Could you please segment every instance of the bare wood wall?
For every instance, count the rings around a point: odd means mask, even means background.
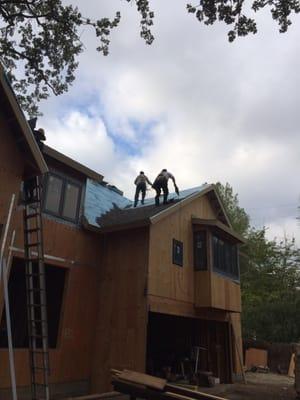
[[[215,214],[207,197],[205,195],[182,207],[177,211],[162,220],[151,226],[150,233],[149,266],[149,294],[153,296],[158,296],[190,303],[194,303],[194,278],[193,255],[193,233],[191,221],[192,215],[201,218],[206,218],[211,219],[215,218]],[[172,264],[172,238],[183,242],[183,267]]]
[[[195,200],[169,216],[153,225],[150,230],[149,265],[149,309],[154,312],[220,321],[229,321],[229,312],[231,312],[233,324],[238,338],[238,347],[242,353],[240,314],[241,308],[240,285],[211,271],[212,270],[195,272],[193,262],[193,229],[191,221],[192,216],[207,219],[216,219],[217,217],[206,196]],[[172,238],[183,241],[183,254],[184,260],[183,267],[172,264]],[[237,350],[233,348],[235,373],[240,373],[240,368]]]
[[[45,253],[57,257],[63,258],[73,262],[59,262],[46,260],[48,264],[67,269],[66,284],[65,288],[59,329],[58,344],[56,349],[50,349],[50,364],[51,370],[50,383],[56,383],[89,380],[91,372],[92,345],[94,334],[94,324],[96,316],[97,280],[98,256],[95,252],[98,247],[98,240],[78,229],[46,219],[44,223],[45,241]],[[16,377],[18,386],[29,386],[29,372],[28,349],[15,349],[16,369]],[[0,371],[0,388],[8,387],[10,382],[8,368],[7,350],[0,348],[0,363],[3,367]],[[22,241],[18,235],[17,247],[22,247]],[[18,257],[21,253],[15,253]]]
[[[101,252],[102,256],[98,286],[98,318],[94,326],[95,334],[95,339],[92,378],[92,392],[99,392],[111,390],[110,379],[110,368],[121,369],[126,368],[143,372],[145,367],[147,323],[147,299],[146,294],[148,251],[148,228],[112,233],[105,238]]]
[[[99,236],[85,232],[73,225],[45,217],[44,224],[45,253],[51,256],[65,259],[65,261],[50,260],[46,258],[46,263],[68,269],[60,324],[58,344],[56,349],[50,350],[51,381],[56,383],[89,380],[91,372],[92,347],[96,309],[97,278],[99,259]],[[24,155],[18,150],[13,132],[6,122],[0,109],[0,224],[5,222],[12,193],[15,193],[18,197],[24,169]],[[30,382],[28,349],[15,349],[16,376],[17,386],[27,386]],[[16,229],[16,240],[15,247],[23,250],[23,235],[22,208],[15,206],[11,228],[9,234],[10,239],[12,229]],[[0,349],[0,389],[10,387],[10,381],[8,363],[8,353],[6,349]],[[14,255],[22,258],[23,254],[17,251]],[[0,318],[2,314],[2,309],[0,305]],[[1,293],[0,303],[3,303]]]
[[[241,299],[240,284],[211,271],[197,271],[195,274],[195,305],[198,307],[209,307],[231,311],[237,312],[241,312]]]
[[[14,136],[0,109],[0,224],[4,224],[6,220],[10,200],[13,193],[17,195],[19,194],[22,178],[24,166],[22,155],[18,150],[16,145]]]

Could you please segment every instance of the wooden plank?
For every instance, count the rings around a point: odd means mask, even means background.
[[[245,365],[247,369],[251,369],[251,367],[256,366],[261,366],[266,367],[268,364],[268,354],[267,350],[262,349],[250,348],[246,350],[245,359]]]
[[[289,362],[288,376],[294,378],[295,378],[295,356],[294,352],[291,356],[290,363]]]
[[[160,390],[164,389],[167,382],[166,379],[159,378],[146,374],[128,370],[123,370],[118,376],[118,378],[135,383],[144,385],[148,387]]]
[[[200,400],[225,400],[223,397],[216,396],[202,392],[198,392],[190,390],[177,387],[173,385],[167,385],[168,391],[160,391],[140,385],[127,382],[117,379],[112,380],[113,388],[121,393],[127,394],[131,396],[131,398],[141,398],[149,400],[189,400],[193,399]],[[178,392],[181,388],[181,393]]]
[[[115,398],[120,396],[120,393],[118,392],[108,392],[106,393],[85,395],[77,397],[69,397],[62,400],[98,400],[102,399],[103,400]]]
[[[172,384],[167,384],[165,389],[169,392],[172,392],[172,394],[178,394],[183,395],[189,398],[197,399],[202,400],[203,398],[208,399],[220,400],[224,400],[223,398],[210,394],[182,387]]]
[[[230,313],[229,315],[229,321],[232,326],[232,331],[234,339],[235,347],[236,345],[236,350],[237,352],[240,365],[243,378],[244,383],[246,384],[247,382],[245,373],[243,365],[241,350],[238,343],[234,325],[232,322],[232,318]]]

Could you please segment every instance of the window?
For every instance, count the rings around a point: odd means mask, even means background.
[[[200,270],[207,270],[207,246],[206,231],[196,231],[198,232],[194,232],[194,266],[195,270],[199,271]]]
[[[180,241],[173,239],[173,263],[182,267],[183,265],[183,243]]]
[[[213,269],[216,271],[224,274],[235,279],[239,279],[238,254],[237,245],[229,242],[225,240],[214,234],[212,238],[213,242]]]
[[[69,179],[53,174],[48,174],[46,181],[46,188],[44,202],[44,212],[57,216],[76,223],[78,220],[80,204],[81,192],[81,185],[78,183]]]
[[[25,268],[24,260],[14,257],[10,274],[8,287],[9,295],[13,345],[16,348],[27,348],[28,344],[26,304],[27,304],[26,295]],[[61,267],[57,267],[49,265],[45,265],[46,277],[46,295],[48,323],[48,328],[49,348],[57,348],[59,327],[64,290],[66,278],[66,269]],[[7,340],[6,319],[5,310],[3,310],[0,328],[0,348],[7,348]],[[37,264],[33,264],[33,269],[37,268]]]

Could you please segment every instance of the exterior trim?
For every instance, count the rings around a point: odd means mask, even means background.
[[[81,173],[87,177],[97,182],[102,182],[103,180],[103,175],[99,174],[96,172],[85,166],[65,155],[50,147],[46,145],[44,145],[43,149],[43,153],[52,158],[60,162]]]
[[[200,192],[191,195],[182,200],[181,201],[151,217],[150,218],[150,222],[153,224],[170,214],[176,209],[190,203],[191,202],[196,199],[201,197],[206,194],[212,191],[215,195],[223,214],[229,228],[232,228],[228,217],[220,199],[215,188],[215,185],[211,184],[204,189]],[[221,224],[225,226],[227,225],[223,224]]]
[[[244,244],[245,240],[242,236],[238,234],[232,229],[228,227],[224,224],[217,220],[209,220],[192,217],[192,223],[193,225],[210,226],[216,227],[225,232],[232,237],[238,242]]]

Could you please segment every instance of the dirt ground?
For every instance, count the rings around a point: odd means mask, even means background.
[[[294,389],[294,379],[284,375],[269,373],[246,373],[247,384],[241,383],[237,383],[230,385],[221,385],[208,389],[201,388],[201,391],[203,391],[223,397],[227,399],[236,400],[289,400],[296,399],[296,393]]]

